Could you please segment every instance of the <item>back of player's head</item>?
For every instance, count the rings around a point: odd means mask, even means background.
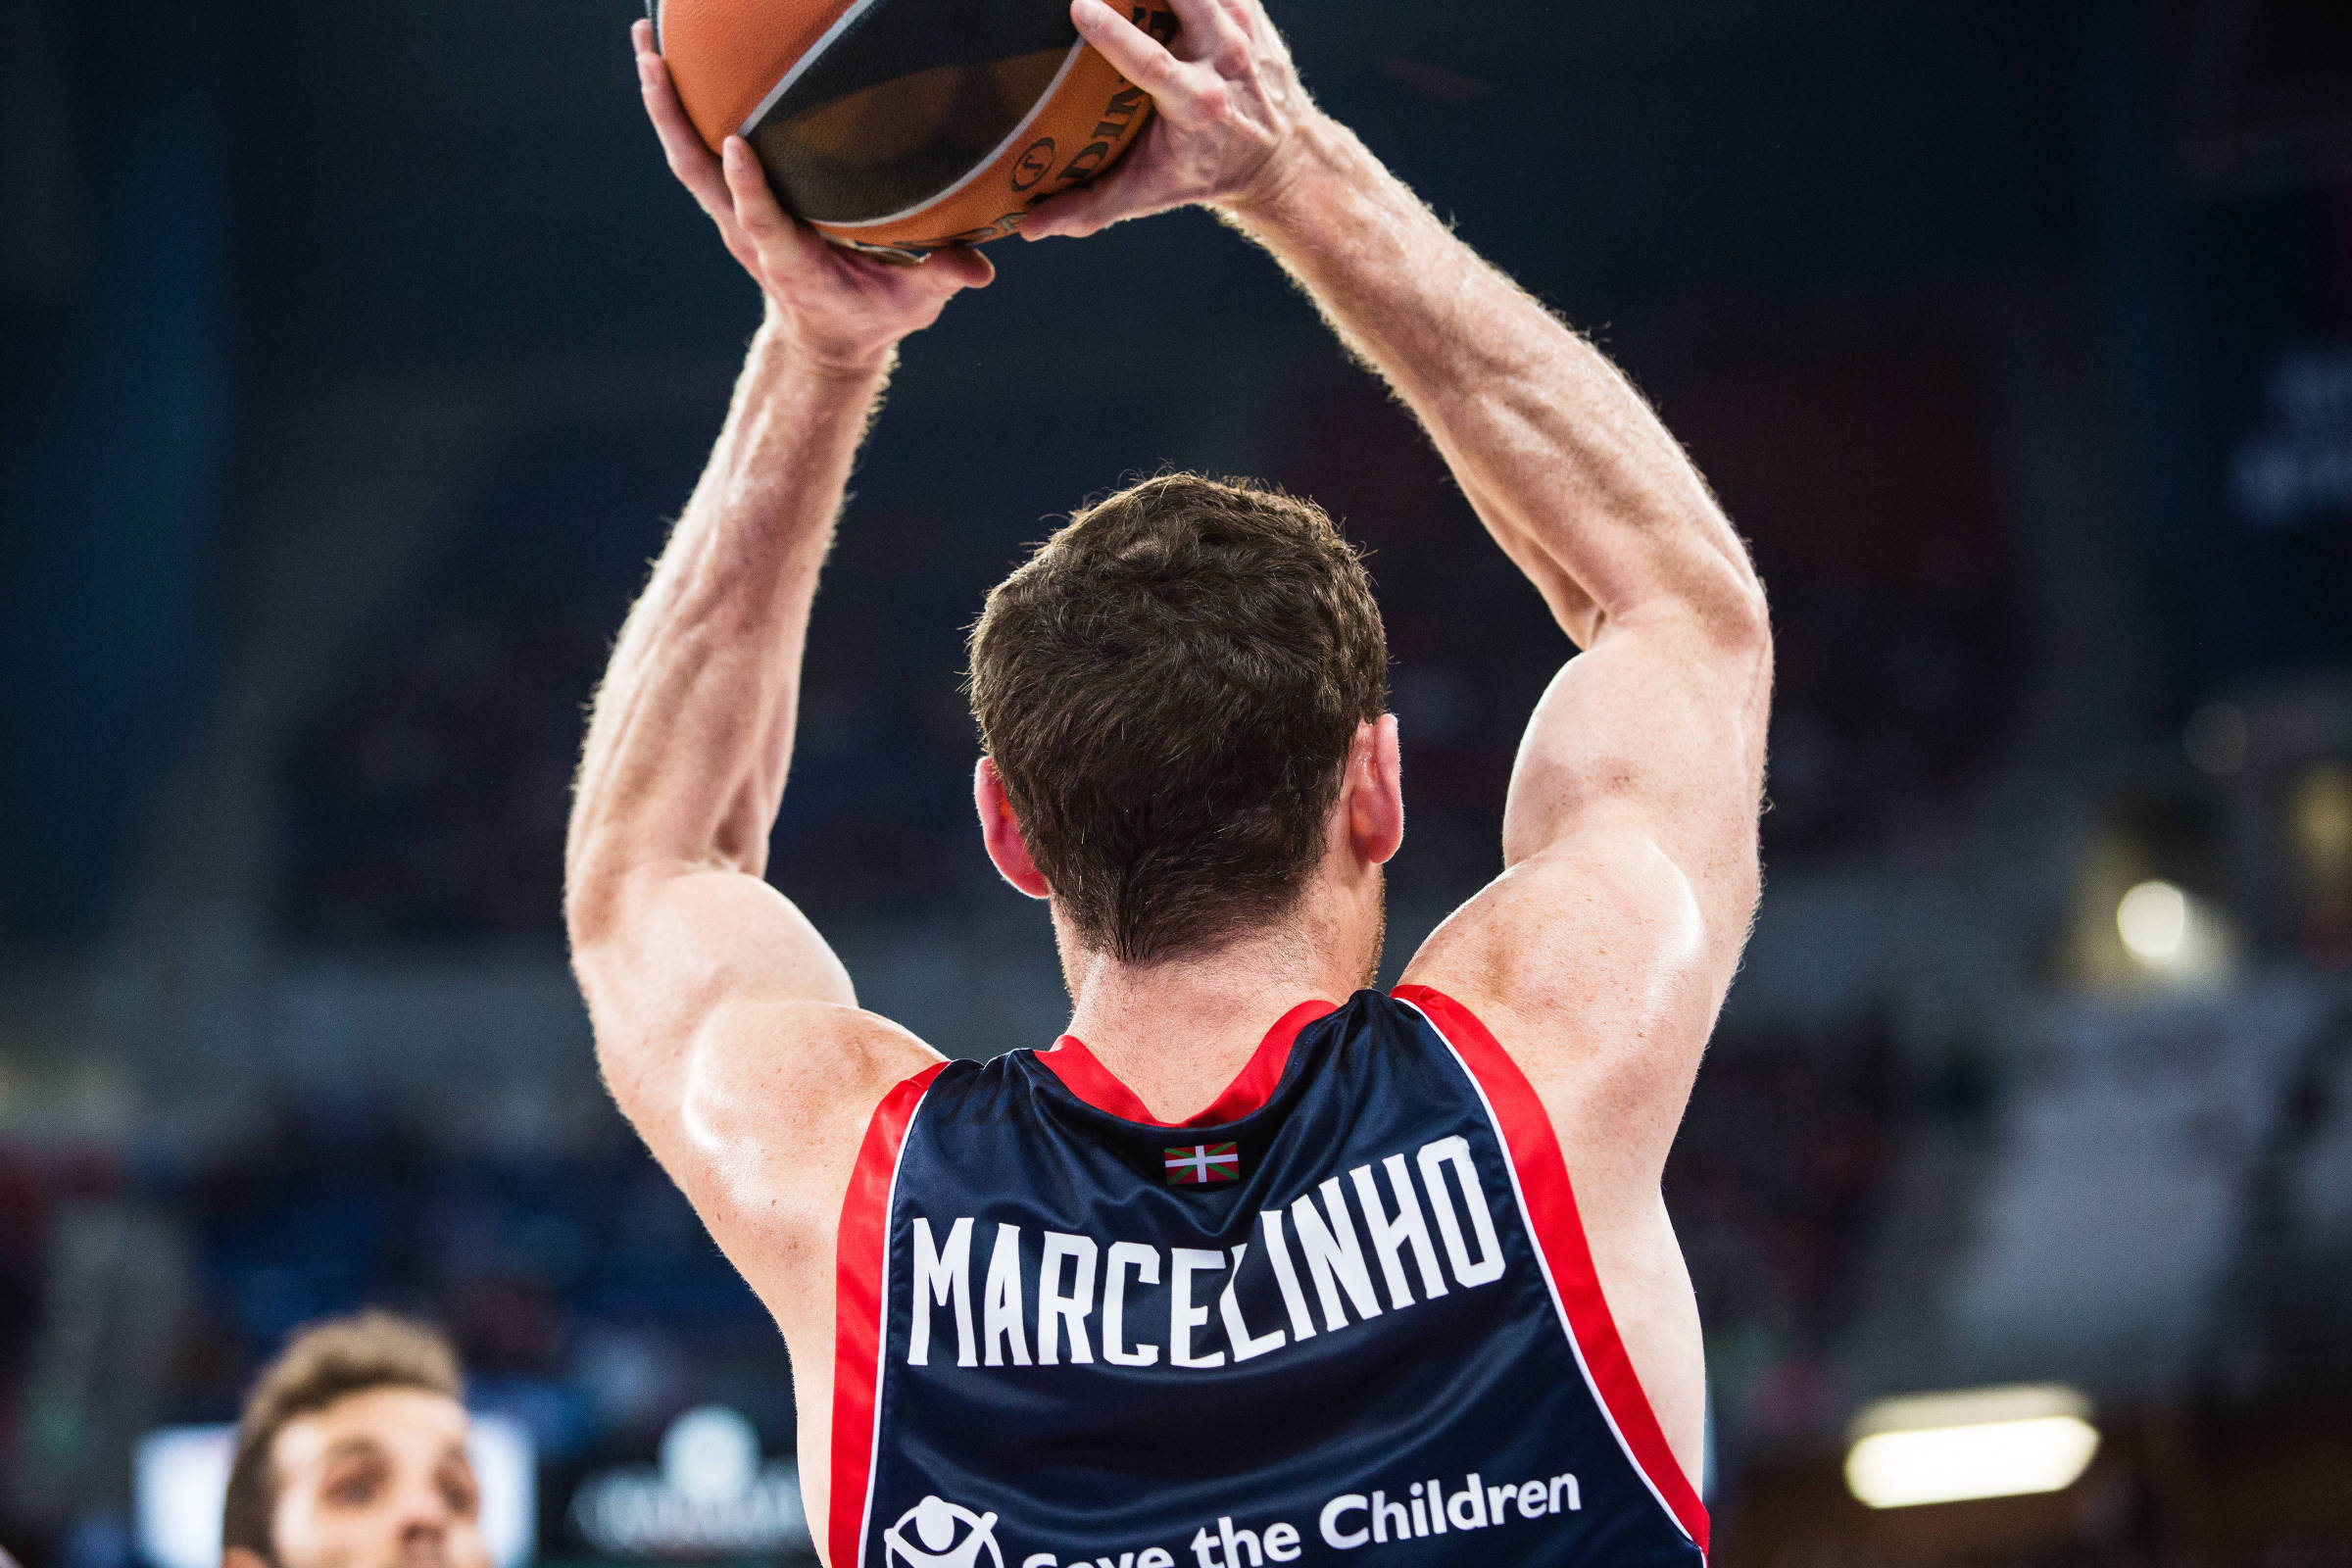
[[[1385,710],[1387,655],[1380,615],[1359,556],[1315,505],[1266,488],[1178,473],[1150,478],[1079,513],[992,593],[971,637],[970,691],[984,745],[1003,779],[1031,857],[1083,943],[1128,962],[1202,950],[1287,910],[1315,865],[1353,734]]]
[[[458,1357],[446,1339],[428,1327],[385,1312],[372,1310],[317,1323],[295,1335],[259,1376],[248,1395],[238,1427],[223,1515],[222,1549],[242,1548],[272,1564],[282,1561],[271,1531],[280,1486],[273,1459],[278,1436],[290,1423],[324,1410],[349,1396],[382,1389],[411,1389],[460,1401],[464,1385]]]

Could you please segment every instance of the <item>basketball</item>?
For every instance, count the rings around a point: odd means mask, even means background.
[[[908,260],[945,245],[981,243],[1015,232],[1031,208],[1111,167],[1147,122],[1151,101],[1077,34],[1064,0],[652,0],[657,39],[683,106],[703,138],[715,151],[731,133],[746,137],[785,206],[835,243]],[[1173,35],[1176,19],[1156,0],[1134,0],[1134,21],[1163,40]]]

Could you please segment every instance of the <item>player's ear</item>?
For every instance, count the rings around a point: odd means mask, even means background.
[[[974,800],[987,850],[993,863],[1010,885],[1034,899],[1050,898],[1050,885],[1034,864],[1021,833],[1019,821],[992,760],[984,755],[975,765]]]
[[[1351,838],[1359,854],[1372,864],[1386,863],[1400,847],[1404,826],[1397,722],[1394,714],[1385,714],[1376,720],[1360,725],[1350,747],[1344,789]]]

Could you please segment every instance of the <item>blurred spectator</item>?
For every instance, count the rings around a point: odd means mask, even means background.
[[[693,1403],[719,1398],[757,1424],[768,1452],[790,1453],[794,1430],[790,1365],[768,1315],[706,1235],[683,1199],[617,1121],[585,1143],[554,1152],[517,1153],[455,1146],[432,1127],[407,1123],[361,1102],[281,1106],[263,1132],[191,1166],[158,1165],[147,1174],[153,1200],[179,1214],[197,1244],[204,1288],[183,1329],[167,1419],[196,1423],[228,1419],[252,1371],[303,1322],[379,1301],[444,1324],[469,1371],[469,1403],[529,1428],[542,1463],[542,1500],[554,1508],[585,1472],[646,1453],[668,1422]],[[553,1544],[566,1528],[560,1510],[542,1516],[541,1538]]]
[[[261,1375],[243,1408],[224,1504],[221,1568],[391,1568],[416,1560],[440,1568],[489,1568],[490,1558],[480,1528],[481,1496],[466,1443],[468,1425],[458,1360],[446,1340],[423,1326],[374,1311],[313,1325],[298,1334]]]

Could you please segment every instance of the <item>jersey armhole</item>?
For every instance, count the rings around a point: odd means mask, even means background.
[[[837,1232],[836,1339],[834,1356],[827,1532],[831,1568],[859,1568],[878,1433],[881,1357],[885,1330],[888,1237],[897,1177],[907,1129],[922,1099],[948,1063],[940,1060],[892,1087],[872,1111],[846,1192]]]
[[[1675,1455],[1628,1355],[1598,1282],[1558,1139],[1541,1100],[1517,1064],[1470,1009],[1433,987],[1400,984],[1390,995],[1423,1014],[1470,1075],[1507,1152],[1524,1219],[1536,1239],[1548,1285],[1580,1368],[1630,1462],[1670,1517],[1704,1554],[1709,1541],[1709,1520],[1703,1502]]]

